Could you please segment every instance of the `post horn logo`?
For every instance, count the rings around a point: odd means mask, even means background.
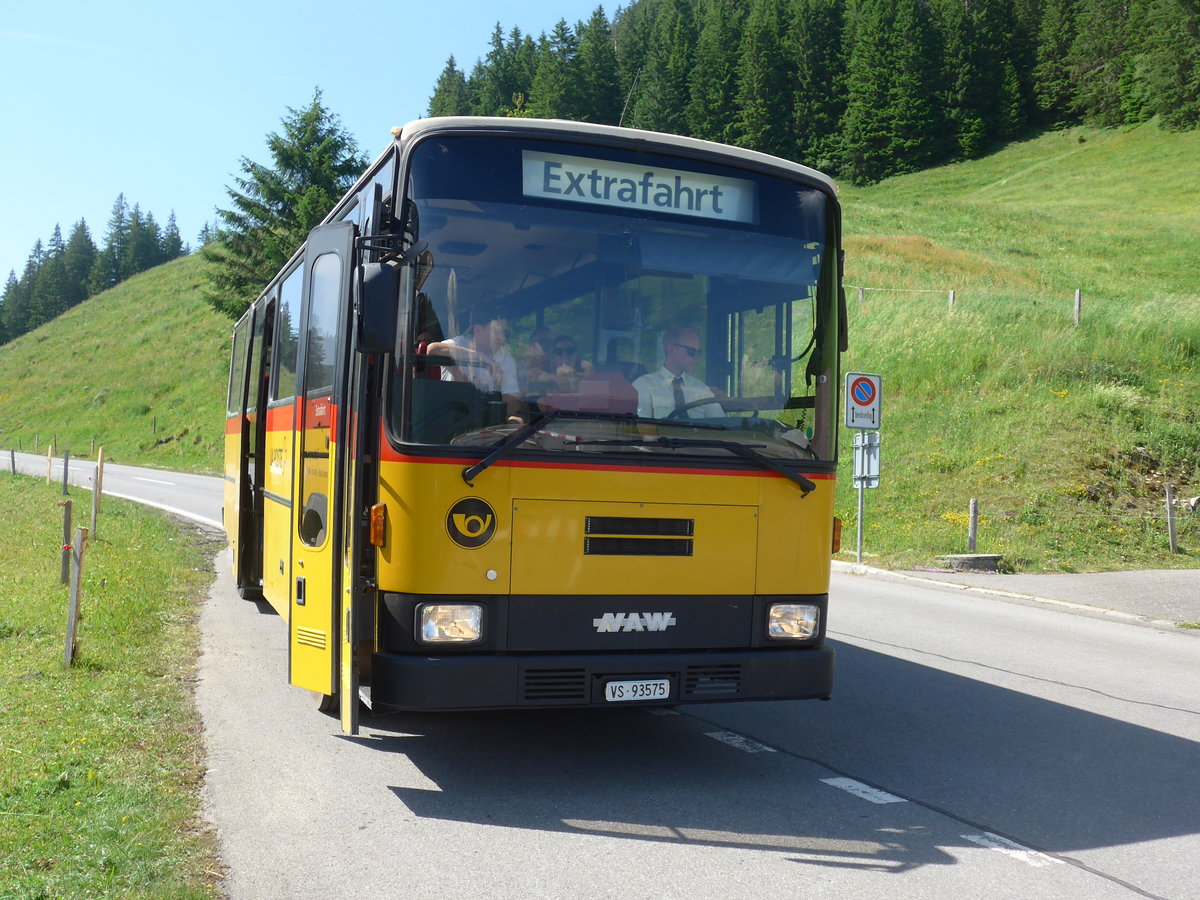
[[[455,543],[466,549],[476,549],[485,545],[493,537],[496,527],[496,519],[493,509],[483,500],[476,498],[465,498],[454,504],[449,511],[446,521],[448,534]]]

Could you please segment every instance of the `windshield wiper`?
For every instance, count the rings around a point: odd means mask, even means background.
[[[537,421],[524,425],[479,462],[462,470],[462,478],[467,485],[473,487],[472,480],[492,465],[508,456],[523,443],[557,418],[599,419],[626,422],[636,422],[639,418],[634,414],[628,413],[581,412],[570,410],[557,409],[544,414]]]
[[[753,448],[768,446],[764,444],[750,445],[734,441],[677,437],[671,437],[663,435],[656,438],[636,440],[632,439],[581,441],[581,445],[637,446],[652,447],[656,446],[668,449],[687,448],[716,448],[728,450],[736,455],[754,462],[786,478],[796,484],[801,490],[804,498],[816,488],[815,483],[798,472],[792,471],[775,460],[758,452]]]

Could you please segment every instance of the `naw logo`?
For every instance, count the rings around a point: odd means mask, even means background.
[[[669,627],[676,625],[677,621],[672,612],[633,612],[629,613],[604,613],[601,617],[592,620],[593,625],[598,633],[615,632],[665,631]]]

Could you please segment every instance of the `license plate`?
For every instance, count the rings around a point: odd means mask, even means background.
[[[657,700],[669,699],[670,693],[670,679],[650,679],[644,680],[610,681],[605,684],[605,700],[610,702]]]

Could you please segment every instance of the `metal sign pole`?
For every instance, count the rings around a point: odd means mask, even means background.
[[[857,520],[857,544],[856,563],[862,564],[863,538],[864,493],[864,479],[859,479],[857,491],[858,495]]]

